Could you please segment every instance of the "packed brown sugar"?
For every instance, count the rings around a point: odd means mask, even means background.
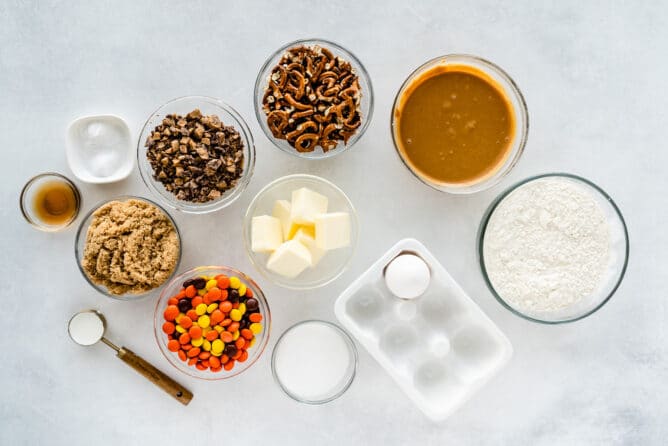
[[[412,80],[399,99],[395,112],[395,137],[404,161],[420,176],[438,184],[472,184],[491,176],[504,164],[511,150],[514,136],[515,118],[511,104],[501,87],[485,73],[473,67],[465,65],[441,65],[428,70]]]

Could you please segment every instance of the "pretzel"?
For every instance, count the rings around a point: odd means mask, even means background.
[[[318,145],[326,152],[335,148],[342,142],[346,144],[361,126],[362,118],[359,111],[362,94],[358,77],[350,63],[334,55],[328,48],[300,46],[288,49],[271,72],[262,100],[262,106],[267,118],[267,125],[275,138],[285,140],[299,152],[312,152]]]

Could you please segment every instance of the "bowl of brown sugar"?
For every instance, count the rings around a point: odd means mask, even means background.
[[[528,133],[528,112],[523,96],[515,83],[501,68],[481,58],[467,55],[447,55],[430,60],[415,70],[402,85],[395,99],[391,119],[391,130],[396,151],[407,168],[422,182],[441,191],[461,194],[477,192],[488,188],[499,182],[517,163],[525,147]]]
[[[156,203],[144,198],[129,196],[122,196],[101,203],[88,213],[79,226],[75,241],[75,255],[80,271],[89,284],[101,293],[114,299],[131,300],[143,297],[159,288],[171,278],[177,270],[181,259],[181,239],[176,223],[166,211]]]

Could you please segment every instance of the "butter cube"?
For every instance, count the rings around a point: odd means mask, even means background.
[[[315,216],[327,212],[328,202],[328,198],[308,188],[302,188],[292,192],[291,213],[291,222],[299,224],[314,224]]]
[[[277,200],[274,205],[272,213],[272,216],[279,219],[281,223],[283,240],[287,240],[290,238],[289,235],[291,231],[291,227],[293,226],[291,218],[291,205],[289,201],[285,200]]]
[[[336,213],[318,214],[315,219],[315,238],[317,247],[321,249],[330,250],[345,247],[350,244],[350,217],[348,213],[344,212],[334,212]]]
[[[304,226],[297,230],[293,240],[299,241],[301,243],[310,251],[311,255],[311,267],[315,267],[321,259],[326,253],[326,250],[317,247],[315,239],[315,230],[311,227]]]
[[[281,244],[283,242],[281,224],[280,220],[274,217],[266,215],[253,217],[251,229],[251,247],[253,252],[271,252],[278,248]]]
[[[267,263],[267,268],[272,271],[287,278],[293,278],[297,276],[311,265],[312,258],[308,249],[301,243],[295,240],[290,240],[281,244],[270,256]]]

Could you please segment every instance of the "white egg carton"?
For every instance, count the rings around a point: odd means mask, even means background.
[[[468,296],[430,252],[416,239],[404,239],[396,244],[343,292],[335,302],[335,313],[338,319],[385,369],[402,389],[429,418],[435,421],[442,421],[463,404],[504,366],[512,356],[512,345],[499,329]],[[385,267],[397,256],[404,253],[416,254],[428,264],[431,274],[430,284],[424,294],[414,300],[405,300],[395,297],[387,288],[383,275]]]

